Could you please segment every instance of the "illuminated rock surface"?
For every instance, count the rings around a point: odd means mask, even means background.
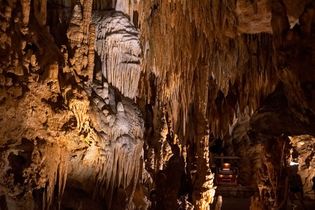
[[[0,160],[0,209],[116,209],[198,209],[203,210],[224,208],[225,197],[217,196],[221,186],[215,186],[215,156],[226,155],[239,157],[239,184],[252,188],[250,209],[291,209],[295,202],[292,198],[292,174],[300,175],[305,202],[315,198],[315,139],[315,3],[311,0],[153,0],[93,0],[0,0]],[[295,164],[295,173],[290,165]]]

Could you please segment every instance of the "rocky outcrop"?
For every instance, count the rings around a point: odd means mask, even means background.
[[[314,189],[314,176],[315,178],[314,165],[314,143],[313,136],[306,135],[302,135],[300,136],[294,136],[290,138],[291,144],[292,144],[291,157],[291,161],[293,162],[297,160],[298,166],[297,174],[300,176],[303,186],[303,190],[305,197],[308,197],[314,199],[315,194]]]
[[[23,0],[22,4],[15,2],[1,2],[1,11],[6,11],[2,17],[1,44],[2,48],[1,73],[2,80],[1,89],[1,133],[3,137],[0,144],[1,166],[1,196],[6,196],[0,205],[7,209],[17,209],[90,208],[80,201],[72,202],[66,199],[72,191],[79,197],[88,194],[85,199],[86,203],[94,202],[95,209],[109,208],[122,209],[136,205],[132,199],[142,173],[143,145],[143,137],[144,127],[141,114],[131,99],[126,98],[131,96],[122,91],[123,95],[108,82],[105,71],[100,78],[94,75],[95,25],[91,23],[92,1],[80,4],[76,3],[68,20],[67,34],[63,37],[50,35],[46,22],[46,14],[45,1],[31,3]],[[126,60],[111,63],[103,61],[104,65],[111,65],[111,69],[119,69],[120,63],[127,62],[124,66],[135,65],[127,57],[133,50],[132,46],[124,52],[116,52],[117,57],[121,56]],[[107,49],[111,47],[111,43],[104,41],[103,47]],[[145,197],[141,197],[142,201],[142,206],[148,205]],[[139,63],[139,46],[135,51]],[[11,21],[15,21],[16,27],[10,27]],[[122,46],[118,39],[116,46]],[[30,13],[35,8],[36,14]],[[135,35],[135,43],[139,42]],[[67,21],[66,17],[60,20]],[[111,34],[116,33],[114,28]],[[110,37],[106,34],[103,38]],[[137,90],[131,90],[132,94]]]

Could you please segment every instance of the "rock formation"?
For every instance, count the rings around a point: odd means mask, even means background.
[[[290,194],[290,164],[297,163],[295,174],[300,175],[304,199],[315,199],[315,139],[315,102],[315,2],[310,0],[133,0],[0,0],[0,136],[0,209],[116,209],[193,209],[204,210],[224,207],[224,196],[216,194],[215,170],[211,169],[216,155],[236,155],[240,157],[239,184],[251,186],[255,191],[251,200],[251,209],[288,209],[291,201]],[[221,145],[220,152],[215,150],[217,141]]]

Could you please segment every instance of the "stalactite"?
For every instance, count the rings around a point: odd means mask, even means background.
[[[71,111],[72,111],[76,118],[77,122],[77,127],[81,132],[84,128],[84,124],[88,121],[87,110],[88,112],[89,103],[87,100],[83,100],[73,99],[69,101],[69,107]]]
[[[46,209],[50,209],[53,203],[58,205],[59,207],[66,183],[67,177],[68,159],[67,161],[68,156],[66,150],[65,150],[61,148],[57,150],[47,151],[46,154],[52,153],[51,154],[51,155],[55,155],[56,159],[54,162],[48,162],[51,171],[49,172],[52,172],[46,175],[48,175],[47,179],[47,183],[44,191],[42,204],[43,203],[42,209],[44,210]],[[53,199],[55,199],[54,195],[56,192],[56,200]],[[52,161],[48,159],[47,159],[47,161]]]
[[[129,188],[131,189],[128,196],[128,203],[130,203],[138,182],[140,170],[140,161],[142,157],[142,152],[143,142],[136,137],[139,133],[141,136],[141,131],[131,130],[129,129],[139,129],[139,125],[134,124],[132,121],[138,118],[132,118],[118,119],[119,115],[115,122],[114,126],[106,139],[101,138],[97,141],[104,141],[98,143],[101,147],[94,152],[100,153],[100,156],[93,161],[98,171],[96,178],[97,188],[94,192],[106,198],[108,208],[111,208],[114,193],[118,188],[125,189]],[[128,108],[125,112],[131,114]],[[125,127],[125,129],[117,129],[117,128]],[[128,124],[133,125],[133,127],[128,126]],[[87,155],[85,158],[90,159]]]
[[[142,28],[142,36],[147,40],[153,40],[147,48],[144,66],[148,74],[153,73],[157,79],[157,96],[161,105],[167,105],[173,117],[174,128],[185,128],[189,119],[188,112],[190,104],[194,103],[194,93],[193,84],[195,83],[205,88],[204,84],[194,81],[196,70],[202,68],[205,74],[209,72],[214,81],[212,92],[209,101],[212,107],[209,114],[211,131],[218,135],[227,131],[227,126],[237,112],[237,104],[241,114],[248,105],[251,111],[259,106],[260,99],[274,90],[277,81],[271,55],[269,51],[272,47],[272,37],[268,34],[246,35],[236,36],[237,32],[232,35],[235,16],[231,14],[235,5],[220,1],[212,1],[208,4],[202,1],[195,3],[186,2],[188,9],[184,9],[183,5],[175,1],[168,3],[158,1],[154,6],[149,3],[142,3],[144,13],[141,25],[148,26]],[[213,107],[218,91],[222,91],[224,95],[221,111]],[[229,104],[225,103],[229,90],[237,89],[233,93],[237,103]],[[177,24],[173,26],[169,20],[176,17]],[[221,22],[221,28],[207,24]],[[228,113],[224,119],[219,118],[223,112]],[[202,11],[206,14],[212,14],[207,16],[195,11]],[[176,11],[171,9],[176,2]],[[142,93],[151,91],[140,89]],[[228,34],[223,33],[227,31],[232,31]],[[256,82],[247,82],[254,79]],[[150,87],[142,84],[142,87]]]
[[[116,96],[112,90],[112,86],[105,82],[101,85],[94,84],[92,91],[87,90],[88,96],[93,98],[92,106],[95,110],[94,114],[89,116],[90,122],[89,124],[90,128],[87,132],[87,138],[90,143],[90,147],[84,157],[83,161],[91,164],[96,170],[95,177],[96,187],[93,191],[96,197],[106,198],[106,206],[110,209],[113,203],[114,196],[117,196],[117,191],[122,190],[128,192],[128,199],[127,203],[121,203],[127,206],[131,205],[133,196],[137,186],[140,173],[140,166],[143,155],[143,123],[139,110],[127,100],[123,100],[118,102],[112,101]],[[111,104],[112,108],[106,106]],[[92,140],[91,136],[96,136]]]

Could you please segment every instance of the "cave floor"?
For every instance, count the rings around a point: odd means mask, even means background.
[[[227,197],[223,197],[222,210],[245,210],[249,209],[250,202],[250,198],[237,198]]]
[[[222,210],[249,210],[250,202],[250,198],[241,198],[227,197],[223,197]],[[288,206],[287,209],[288,210],[314,210],[315,208],[315,201],[305,201],[305,208],[298,207],[294,208]]]
[[[249,209],[250,203],[250,196],[254,194],[254,190],[250,187],[247,187],[239,185],[237,186],[218,186],[217,191],[217,195],[222,195],[223,199],[222,208],[222,210],[245,210]]]
[[[240,186],[219,186],[217,190],[217,195],[222,195],[223,199],[222,206],[222,210],[249,210],[250,202],[250,198],[253,194],[255,190],[250,187]],[[292,202],[298,205],[294,209],[289,203],[287,209],[288,210],[314,210],[315,208],[315,200],[304,200],[305,208],[299,207],[301,203],[296,200]]]

